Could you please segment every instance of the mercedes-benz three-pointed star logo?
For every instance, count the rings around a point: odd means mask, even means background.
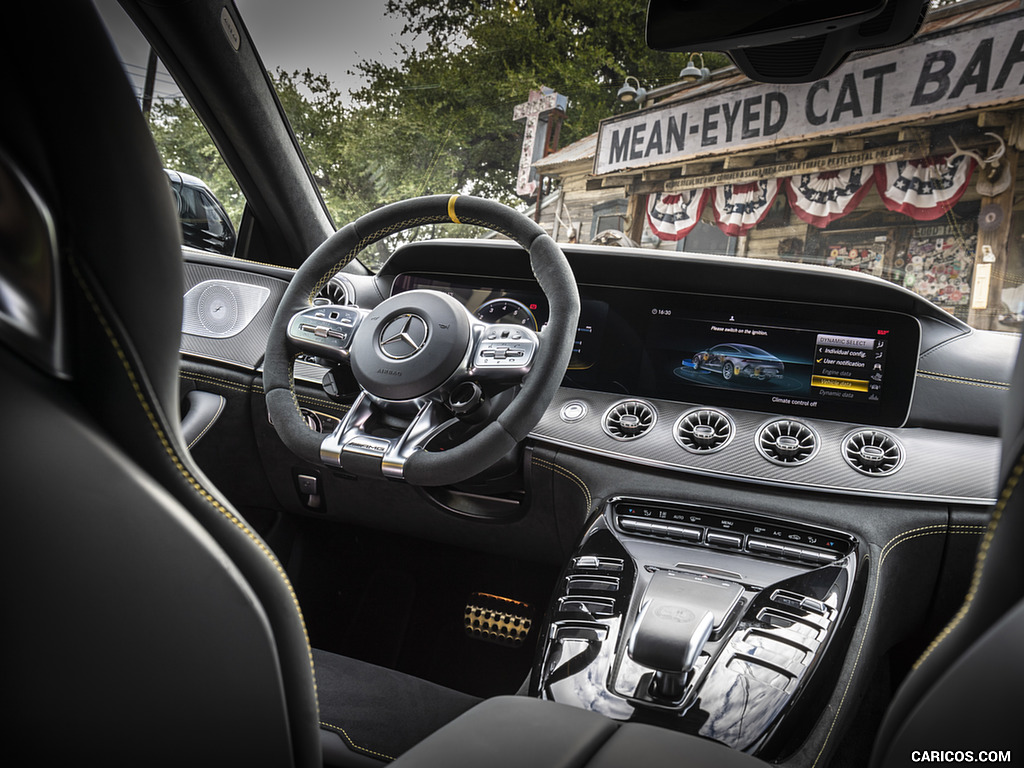
[[[386,324],[381,331],[379,339],[379,348],[384,355],[395,360],[403,360],[411,357],[418,353],[425,345],[428,334],[427,324],[420,316],[412,313],[406,313],[396,317]]]

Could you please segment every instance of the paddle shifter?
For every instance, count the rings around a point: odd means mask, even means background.
[[[627,647],[629,656],[637,663],[654,670],[648,692],[653,700],[676,704],[682,700],[703,647],[710,637],[721,630],[743,593],[743,588],[738,584],[698,574],[667,571],[657,571],[645,590]]]

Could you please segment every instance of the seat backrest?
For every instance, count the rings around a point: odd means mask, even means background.
[[[0,408],[5,460],[0,468],[0,485],[13,556],[7,561],[9,584],[19,584],[7,663],[19,666],[7,699],[26,702],[15,721],[25,745],[67,739],[65,756],[81,757],[88,745],[107,763],[316,765],[320,760],[316,697],[309,643],[294,591],[277,557],[194,465],[181,438],[178,407],[178,354],[183,290],[180,233],[169,186],[140,110],[93,5],[78,0],[57,5],[22,3],[0,24],[0,63],[11,76],[5,86],[5,117],[0,123],[0,167],[19,195],[0,195]],[[50,232],[52,260],[18,231]],[[25,44],[42,34],[46,45]]]

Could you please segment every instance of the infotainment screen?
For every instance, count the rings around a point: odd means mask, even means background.
[[[678,294],[650,293],[643,353],[650,359],[650,391],[653,396],[737,406],[750,409],[898,427],[906,419],[913,387],[920,333],[916,319],[902,314],[837,307],[700,296],[682,300]]]
[[[807,304],[673,292],[583,285],[581,315],[574,352],[563,383],[567,386],[629,396],[644,397],[885,426],[902,426],[909,412],[919,352],[920,327],[915,317],[898,313],[822,304]],[[396,279],[394,293],[421,287],[447,292],[464,302],[471,313],[489,322],[523,323],[541,328],[549,316],[546,302],[536,285],[526,281],[406,274]]]

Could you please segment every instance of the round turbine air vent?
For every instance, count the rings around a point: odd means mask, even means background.
[[[342,305],[347,305],[351,303],[350,285],[335,275],[318,293],[318,298],[323,298],[328,299],[331,304]]]
[[[807,462],[817,453],[819,446],[819,438],[815,431],[801,422],[788,419],[778,419],[764,424],[757,434],[756,443],[758,450],[765,458],[774,463],[786,466],[792,466]]]
[[[638,400],[627,400],[615,404],[605,412],[602,423],[605,433],[618,440],[633,440],[642,436],[655,424],[657,417],[654,407],[648,403]]]
[[[692,453],[701,454],[711,453],[723,449],[732,439],[735,432],[735,424],[728,415],[718,410],[706,408],[695,408],[684,413],[676,422],[673,433],[677,443],[686,450]]]
[[[842,450],[844,459],[857,471],[870,476],[883,476],[892,474],[899,470],[903,464],[905,456],[904,448],[893,436],[881,431],[868,429],[853,432],[844,439]]]

